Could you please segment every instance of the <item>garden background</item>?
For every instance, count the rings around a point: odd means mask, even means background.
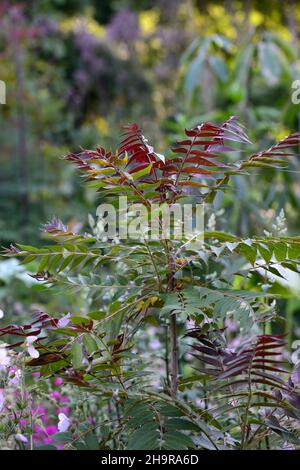
[[[120,127],[136,121],[150,142],[154,141],[156,152],[162,152],[181,136],[184,128],[190,129],[202,121],[222,122],[234,114],[247,128],[254,152],[300,130],[300,106],[292,102],[293,84],[300,76],[300,6],[297,1],[255,0],[238,1],[153,0],[47,0],[23,2],[0,0],[0,79],[6,83],[6,104],[0,105],[0,243],[4,248],[16,243],[44,246],[47,235],[40,230],[42,225],[57,215],[73,232],[89,230],[89,214],[93,214],[100,199],[94,190],[83,185],[76,169],[61,158],[71,152],[77,153],[82,148],[94,149],[98,146],[114,149],[119,139]],[[210,230],[222,230],[245,238],[274,231],[274,227],[288,235],[299,235],[300,206],[299,161],[294,160],[293,171],[278,171],[275,167],[252,175],[248,178],[234,177],[232,189],[218,194],[213,203],[214,215],[209,218]],[[34,275],[38,264],[34,261],[26,268],[16,257],[0,258],[0,298],[1,326],[29,321],[36,310],[64,314],[70,311],[83,315],[92,308],[87,286],[75,294],[71,289],[52,290],[26,274],[28,270]],[[300,333],[300,290],[299,275],[295,272],[275,283],[274,291],[283,295],[279,301],[281,325],[269,326],[268,333],[284,332],[291,351]],[[68,395],[68,388],[59,395],[54,386],[52,391],[53,407],[46,417],[41,404],[40,419],[44,425],[37,426],[35,440],[45,444],[53,442],[51,435],[57,431],[54,416],[57,409],[78,409],[78,398]],[[143,334],[139,345],[150,356],[160,348],[161,332],[158,338],[154,323]],[[93,425],[92,411],[81,410],[82,416],[90,412],[88,418]],[[156,367],[162,367],[158,357]]]

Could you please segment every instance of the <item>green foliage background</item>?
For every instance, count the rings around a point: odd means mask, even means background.
[[[6,82],[8,104],[0,106],[0,243],[5,247],[17,242],[41,247],[47,242],[40,233],[40,225],[56,215],[73,231],[88,229],[88,214],[93,213],[99,199],[96,192],[82,184],[74,168],[61,159],[65,154],[99,146],[116,148],[120,126],[136,121],[159,153],[181,136],[184,128],[190,128],[202,121],[222,122],[234,114],[249,130],[253,153],[268,147],[288,134],[300,131],[300,107],[291,100],[293,82],[300,77],[299,41],[300,27],[300,6],[297,2],[261,1],[133,0],[35,1],[23,2],[2,0],[0,7],[0,79]],[[244,270],[244,256],[249,263],[259,250],[263,258],[268,255],[257,241],[249,248],[242,240],[259,237],[265,232],[278,236],[299,236],[299,162],[293,157],[289,168],[283,171],[273,167],[251,172],[249,178],[233,177],[228,190],[217,194],[210,208],[211,214],[208,223],[215,241],[229,251],[232,240],[218,240],[218,230],[234,234],[239,244],[234,266],[227,260],[210,264],[206,274],[213,276],[218,269],[235,290],[245,292],[233,306],[242,317],[246,308],[241,300],[249,299],[248,312],[256,308],[256,297],[252,290],[263,289],[259,276],[253,273],[252,278],[233,276],[234,268]],[[90,279],[81,278],[82,284],[74,291],[67,288],[50,293],[48,288],[25,274],[28,270],[34,274],[39,264],[35,256],[25,268],[15,259],[1,259],[0,264],[0,307],[5,313],[3,324],[27,321],[36,309],[60,314],[71,310],[75,323],[81,321],[79,315],[101,321],[98,302],[99,294],[88,287]],[[157,431],[161,416],[175,432],[166,436],[166,448],[189,448],[193,445],[186,434],[176,435],[177,429],[198,431],[207,424],[193,419],[195,409],[181,409],[182,403],[170,411],[171,404],[153,396],[128,403],[124,412],[126,418],[134,409],[135,419],[124,431],[129,438],[128,448],[142,447],[144,435],[154,448],[160,438]],[[283,283],[277,278],[267,292],[280,295],[278,319],[263,326],[265,333],[286,332],[289,348],[299,336],[299,274],[294,266],[294,277]],[[207,298],[212,295],[211,303],[220,314],[234,304],[222,291],[208,291],[195,299],[191,292],[184,305],[172,294],[160,312],[163,318],[175,309],[182,316],[179,331],[184,333],[184,323],[195,310],[206,305]],[[161,339],[165,333],[153,316],[139,338],[139,349],[148,355],[151,329],[156,328]],[[113,316],[121,307],[122,291],[108,296],[101,307]],[[181,389],[191,401],[195,399],[193,385],[199,378],[182,379]],[[75,370],[83,360],[76,341],[70,353]],[[112,263],[106,263],[101,275],[110,281],[116,274]],[[113,341],[120,326],[117,322],[106,327],[109,341]],[[266,301],[264,319],[273,319],[272,307]],[[134,369],[143,376],[140,365],[132,359],[128,374]],[[93,352],[100,346],[88,338],[85,347]],[[180,358],[183,372],[191,373],[190,365]],[[147,299],[148,304],[140,304],[140,312],[152,307],[152,300]],[[236,159],[243,158],[243,150],[239,148]],[[207,448],[212,444],[208,441],[197,443]],[[120,283],[128,283],[120,273]],[[279,243],[275,256],[281,256]],[[270,243],[271,256],[275,247]],[[97,446],[91,437],[91,447]],[[113,373],[118,366],[110,366]],[[106,432],[111,439],[109,426]]]
[[[296,2],[206,2],[167,0],[137,2],[131,1],[74,1],[28,1],[22,10],[16,10],[18,2],[2,2],[1,63],[1,78],[7,84],[7,104],[1,107],[1,203],[0,236],[3,245],[18,240],[37,241],[39,223],[55,214],[66,220],[85,224],[85,208],[91,208],[93,196],[79,185],[73,171],[62,163],[59,157],[71,150],[78,151],[80,146],[91,148],[98,144],[109,146],[118,139],[118,127],[136,119],[146,135],[158,142],[158,149],[164,147],[166,135],[172,143],[178,131],[202,120],[223,120],[235,113],[251,131],[253,140],[263,147],[298,128],[299,106],[291,103],[291,84],[299,75],[298,48],[299,7]],[[282,207],[290,213],[289,225],[296,230],[298,226],[297,176],[286,174],[282,177],[269,173],[264,176],[270,184],[254,188],[252,184],[238,183],[239,201],[233,209],[231,195],[225,200],[230,210],[229,222],[236,232],[244,233],[253,231],[265,221],[263,210],[264,205],[278,212]]]

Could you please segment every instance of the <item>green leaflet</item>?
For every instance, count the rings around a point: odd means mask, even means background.
[[[197,292],[193,289],[187,289],[179,293],[171,293],[164,296],[166,300],[165,304],[161,310],[160,315],[162,316],[167,315],[171,313],[177,313],[180,317],[180,319],[186,321],[189,316],[195,315],[200,316],[204,319],[204,314],[199,303],[199,296]]]
[[[191,435],[184,434],[193,432],[199,434],[201,429],[187,418],[183,417],[183,413],[177,407],[167,404],[159,403],[155,402],[151,403],[140,402],[140,401],[129,400],[125,409],[125,418],[131,417],[126,425],[126,429],[130,432],[130,437],[126,448],[130,450],[165,449],[183,449],[196,448]]]
[[[172,293],[165,296],[166,300],[164,307],[161,310],[161,315],[176,313],[180,316],[181,320],[186,320],[189,316],[201,314],[203,317],[207,315],[206,309],[213,309],[215,318],[223,320],[229,314],[234,314],[236,318],[245,326],[251,324],[254,320],[254,305],[258,298],[267,296],[267,294],[260,292],[243,291],[237,290],[213,289],[205,287],[193,287],[195,288],[186,289],[179,293]]]
[[[178,431],[175,430],[170,432],[166,432],[164,435],[164,439],[163,448],[166,449],[175,450],[173,449],[179,450],[183,450],[193,448],[191,449],[195,448],[195,444],[194,443],[190,437]]]
[[[300,257],[300,243],[298,237],[277,237],[273,236],[262,238],[257,237],[250,239],[242,239],[226,233],[217,231],[203,233],[205,240],[214,240],[214,245],[207,243],[208,247],[214,254],[219,253],[223,253],[225,246],[231,254],[234,252],[243,255],[253,266],[258,259],[263,259],[267,265],[274,257],[273,262],[294,261],[298,261]],[[215,242],[217,240],[222,244],[217,246],[216,246]],[[295,268],[297,265],[295,262]]]
[[[73,365],[75,369],[79,369],[82,365],[83,361],[83,355],[82,348],[80,344],[76,342],[74,342],[71,348],[71,360]]]
[[[134,432],[129,441],[127,446],[128,450],[148,450],[155,449],[159,448],[159,438],[160,436],[158,431],[158,427],[156,423],[150,423],[143,424],[138,430]]]

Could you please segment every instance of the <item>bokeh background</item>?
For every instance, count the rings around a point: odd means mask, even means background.
[[[252,140],[262,147],[299,128],[299,106],[291,103],[292,81],[300,78],[299,61],[299,32],[300,4],[295,1],[283,1],[111,0],[44,0],[12,1],[0,0],[0,77],[7,85],[7,104],[0,107],[1,166],[0,173],[0,237],[2,245],[18,241],[40,243],[39,225],[55,214],[66,222],[85,225],[87,209],[93,208],[95,196],[82,188],[77,173],[60,158],[67,152],[100,145],[116,147],[120,126],[136,120],[158,149],[163,150],[184,128],[205,119],[220,121],[235,113],[249,129]],[[244,233],[255,230],[273,216],[272,211],[282,207],[290,213],[291,228],[298,229],[299,201],[298,176],[265,175],[254,185],[244,180],[239,183],[239,196],[231,215],[231,230]],[[279,177],[281,185],[273,184]]]
[[[300,5],[298,1],[252,0],[239,1],[171,0],[47,0],[10,1],[0,0],[0,79],[5,81],[7,89],[6,105],[0,105],[0,242],[3,247],[16,242],[42,245],[40,226],[54,215],[75,228],[86,227],[89,212],[93,213],[97,203],[95,194],[82,186],[77,171],[61,158],[65,153],[99,145],[113,148],[117,146],[121,126],[136,120],[159,152],[163,150],[182,134],[183,129],[205,120],[221,121],[235,114],[248,129],[254,150],[265,148],[289,133],[299,130],[300,107],[291,100],[293,80],[300,79],[299,43],[300,25]],[[296,159],[291,161],[292,171],[265,171],[234,180],[233,190],[218,196],[213,204],[222,229],[240,235],[251,235],[271,230],[275,220],[287,225],[289,235],[300,234],[300,205],[299,164]],[[42,287],[25,275],[24,268],[13,259],[0,261],[0,307],[7,313],[21,313],[43,299],[53,310],[58,302],[57,298],[45,296]],[[299,300],[291,294],[287,312],[293,322],[293,312],[298,311]],[[60,302],[60,311],[69,303],[68,293]],[[72,303],[85,304],[84,296],[72,298]]]

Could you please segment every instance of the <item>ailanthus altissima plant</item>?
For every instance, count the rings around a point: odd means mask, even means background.
[[[0,328],[1,339],[10,342],[1,346],[6,358],[14,354],[22,364],[22,379],[25,384],[29,373],[40,372],[40,383],[59,378],[79,393],[91,408],[92,422],[85,422],[83,429],[70,426],[70,417],[61,416],[60,432],[54,437],[68,449],[275,449],[300,446],[299,417],[299,366],[289,364],[284,334],[270,330],[270,323],[281,319],[274,292],[274,278],[284,277],[286,271],[298,272],[300,253],[300,237],[287,237],[282,231],[246,238],[215,230],[211,218],[204,232],[185,232],[181,238],[165,237],[161,217],[157,238],[148,237],[147,218],[139,218],[139,237],[105,237],[105,213],[99,226],[95,217],[90,216],[91,233],[75,233],[56,217],[43,227],[50,243],[42,249],[18,244],[6,250],[6,255],[21,258],[23,264],[37,265],[34,278],[49,285],[84,292],[86,297],[86,311],[60,314],[39,311],[31,323]],[[209,213],[216,194],[230,189],[231,176],[247,176],[252,171],[267,171],[271,168],[286,168],[299,150],[300,133],[292,134],[265,150],[251,154],[251,144],[243,127],[233,116],[220,125],[205,122],[192,129],[164,156],[150,146],[136,123],[123,129],[121,144],[115,152],[101,147],[67,155],[65,159],[78,167],[86,184],[98,191],[102,202],[109,202],[118,212],[118,198],[127,196],[127,212],[118,213],[120,220],[130,217],[135,203],[149,210],[154,203],[169,207],[174,204],[205,203]],[[3,388],[0,414],[10,415],[9,398],[5,395],[10,365],[6,362],[1,369]],[[234,155],[240,155],[244,146],[250,157],[238,160]],[[32,395],[38,394],[38,387],[30,387]]]

